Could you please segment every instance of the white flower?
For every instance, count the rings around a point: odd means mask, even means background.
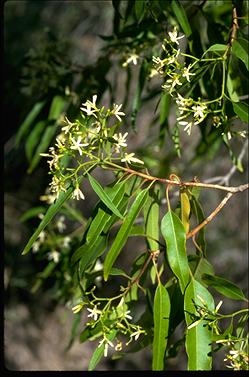
[[[177,37],[177,33],[178,35],[176,27],[174,27],[173,31],[168,33],[170,38],[171,42],[176,43],[178,46],[179,44],[178,40],[183,38],[185,36],[183,35],[179,37]]]
[[[38,238],[40,241],[40,243],[43,243],[45,240],[46,236],[46,232],[44,231],[45,230],[41,231],[38,237]]]
[[[158,67],[157,69],[160,70],[165,64],[165,60],[163,60],[158,57],[153,56],[152,59],[153,63],[159,66]]]
[[[75,305],[72,309],[73,313],[75,314],[82,310],[82,309],[84,305],[84,303],[79,303],[81,304]]]
[[[98,319],[98,315],[101,314],[101,311],[97,309],[97,308],[96,304],[93,308],[94,309],[87,308],[87,310],[91,313],[87,316],[90,317],[92,317],[95,322]]]
[[[65,222],[64,224],[65,218],[65,216],[60,216],[56,224],[57,227],[59,232],[62,233],[63,231],[66,227]]]
[[[198,122],[199,123],[204,119],[206,115],[205,116],[204,112],[207,108],[208,107],[204,104],[198,104],[200,105],[193,106],[192,109],[194,112],[194,117]]]
[[[124,158],[121,159],[121,162],[125,162],[132,163],[132,162],[137,163],[144,164],[144,162],[140,160],[135,157],[132,157],[136,154],[134,153],[129,153],[131,154],[126,153],[125,154]]]
[[[104,342],[104,357],[107,357],[108,353],[108,350],[109,346],[114,347],[113,343],[104,336],[104,337],[99,343],[98,347],[100,347]]]
[[[82,155],[82,150],[81,148],[90,145],[87,143],[81,143],[82,138],[79,136],[76,142],[72,136],[71,140],[73,145],[70,146],[70,149],[74,150],[78,150],[79,154]]]
[[[126,138],[128,136],[128,132],[126,132],[123,136],[121,133],[117,134],[114,134],[113,137],[117,142],[115,145],[115,149],[116,153],[118,153],[120,149],[120,147],[127,147]]]
[[[35,241],[33,244],[32,248],[32,252],[35,253],[39,250],[40,246],[40,242],[39,241]]]
[[[114,104],[113,110],[111,112],[112,115],[116,116],[116,117],[121,123],[122,119],[121,120],[120,116],[124,116],[125,114],[125,113],[118,111],[121,109],[122,105],[123,104],[118,105]]]
[[[219,302],[216,307],[215,310],[216,314],[217,313],[223,303],[223,301],[219,301]]]
[[[166,89],[170,89],[170,93],[171,93],[176,85],[182,85],[182,84],[179,79],[179,75],[177,74],[175,75],[174,76],[174,77],[167,80],[166,79],[166,84],[162,85],[162,88]]]
[[[139,55],[136,54],[134,50],[133,52],[132,52],[127,55],[127,59],[126,60],[122,65],[122,67],[126,67],[128,64],[132,62],[135,65],[137,65],[137,62],[139,58]]]
[[[132,311],[129,310],[125,312],[124,317],[128,319],[132,320],[132,316],[131,316],[128,314]]]
[[[101,271],[103,269],[103,265],[99,259],[96,261],[96,263],[94,269],[94,271]]]
[[[130,336],[131,340],[134,336],[135,342],[137,340],[142,333],[144,333],[144,330],[138,329],[138,330],[131,334]]]
[[[62,132],[63,130],[65,134],[67,134],[73,126],[77,125],[77,123],[73,123],[69,121],[69,120],[65,115],[64,121],[67,125],[63,127],[62,128]]]
[[[51,191],[56,193],[56,199],[58,198],[61,191],[62,191],[66,192],[66,188],[64,186],[64,182],[59,179],[58,177],[54,176],[53,177],[51,183],[48,185],[51,187]]]
[[[86,106],[85,108],[83,107],[79,108],[83,111],[87,113],[87,115],[93,115],[96,119],[97,117],[95,113],[99,111],[99,110],[96,105],[97,95],[93,95],[93,99],[92,102],[88,100],[84,103],[83,102],[82,106]]]
[[[190,81],[190,77],[191,75],[195,75],[195,73],[191,73],[189,72],[191,68],[191,66],[187,66],[189,67],[185,67],[183,68],[183,72],[182,76],[186,78],[189,83]]]
[[[185,121],[181,121],[180,120],[179,125],[184,126],[184,131],[186,131],[189,136],[191,134],[192,126],[195,125],[196,125],[196,123],[192,121],[191,122]]]
[[[72,199],[80,200],[80,199],[84,200],[85,198],[84,194],[83,193],[79,188],[80,187],[76,187],[72,195]]]
[[[63,241],[62,246],[66,248],[68,247],[71,241],[71,238],[69,236],[65,236],[67,237],[64,237]]]
[[[54,250],[53,250],[49,253],[48,254],[48,259],[51,260],[52,260],[56,263],[58,263],[60,257],[60,253],[58,251]]]

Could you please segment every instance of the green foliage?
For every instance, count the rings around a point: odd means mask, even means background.
[[[235,168],[242,173],[243,167],[236,148],[246,136],[245,123],[248,119],[248,104],[242,101],[246,93],[248,63],[246,31],[243,18],[236,18],[239,10],[235,2],[187,1],[113,1],[113,34],[100,36],[105,42],[104,54],[93,65],[80,68],[80,79],[74,87],[72,77],[76,74],[70,61],[61,61],[61,52],[47,47],[40,51],[32,50],[26,70],[30,76],[29,92],[33,92],[43,79],[40,97],[21,125],[16,137],[17,147],[24,143],[30,174],[39,166],[41,157],[47,157],[51,182],[42,200],[51,205],[47,208],[39,206],[29,210],[22,216],[21,221],[27,221],[38,215],[42,220],[23,250],[23,256],[31,250],[38,258],[49,261],[33,286],[33,292],[37,291],[45,280],[54,274],[56,295],[70,305],[77,318],[73,326],[69,345],[73,342],[81,313],[85,308],[89,319],[80,335],[80,342],[100,340],[89,363],[89,370],[95,370],[102,357],[108,357],[109,348],[114,352],[113,358],[125,356],[129,352],[136,352],[146,347],[152,348],[152,370],[167,370],[167,359],[178,352],[179,345],[185,343],[189,370],[212,370],[212,343],[227,349],[228,366],[237,369],[246,369],[245,345],[248,340],[245,331],[246,308],[231,314],[219,314],[220,302],[215,308],[213,290],[230,299],[246,301],[243,291],[230,281],[215,275],[215,269],[209,260],[209,246],[206,242],[206,226],[218,213],[232,195],[248,188],[245,184],[237,188],[219,185],[227,181],[227,177],[213,185],[194,179],[184,183],[176,174],[167,175],[178,169],[182,177],[187,175],[192,163],[203,168],[208,160],[223,152],[224,144]],[[138,150],[133,153],[127,131],[136,133],[144,126],[137,121],[149,103],[153,103],[154,111],[148,123],[150,136]],[[208,217],[203,211],[202,188],[227,191],[228,195]],[[117,81],[111,82],[108,73],[115,69],[126,75],[124,113],[115,102]],[[99,200],[88,219],[74,204],[86,200],[86,190],[80,186],[83,178]],[[97,169],[103,171],[110,170],[112,174],[111,183],[104,187],[100,178],[96,180],[91,172]],[[222,333],[220,323],[224,318],[238,318],[240,333],[232,325]],[[195,148],[191,162],[183,158],[188,140],[194,140]],[[175,331],[180,322],[184,329],[183,338],[171,344]],[[140,236],[143,249],[129,245],[129,239]],[[109,89],[112,103],[105,106],[99,105]],[[63,216],[78,226],[64,234],[67,228]],[[121,265],[125,254],[129,254],[129,267]],[[138,302],[142,301],[140,317],[135,316]],[[55,71],[51,83],[50,58]],[[167,210],[163,209],[165,185]],[[169,187],[175,193],[169,199]],[[183,168],[176,167],[180,160]],[[39,67],[40,76],[35,79]],[[124,122],[124,130],[118,130]],[[131,85],[135,92],[130,95]]]

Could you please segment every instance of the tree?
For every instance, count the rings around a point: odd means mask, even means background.
[[[48,158],[49,172],[52,178],[47,191],[40,199],[50,205],[30,209],[24,216],[25,221],[38,214],[42,220],[23,251],[23,256],[31,250],[44,259],[50,260],[33,287],[34,292],[51,274],[55,275],[57,298],[70,303],[79,326],[81,312],[87,310],[89,319],[80,336],[81,341],[99,339],[88,369],[93,370],[103,355],[107,357],[110,347],[121,355],[152,346],[152,370],[167,369],[167,359],[177,352],[179,345],[185,344],[189,370],[210,370],[215,352],[221,347],[227,347],[227,366],[236,369],[248,368],[246,324],[249,310],[243,308],[230,314],[220,313],[221,301],[215,304],[212,289],[231,299],[248,302],[240,288],[230,281],[215,274],[214,267],[209,260],[208,246],[205,241],[205,229],[234,195],[238,200],[240,193],[248,189],[248,183],[230,187],[230,180],[237,169],[243,175],[242,159],[247,146],[245,124],[248,120],[248,105],[245,101],[248,76],[247,2],[243,1],[113,1],[114,12],[113,35],[101,37],[107,42],[103,54],[93,66],[80,67],[63,58],[59,48],[46,48],[32,52],[26,74],[26,83],[31,91],[45,83],[39,99],[20,127],[17,136],[17,145],[25,138],[26,155],[30,162],[29,173],[33,171],[44,157]],[[233,165],[229,172],[208,182],[196,178],[184,180],[181,175],[188,175],[192,164],[197,163],[199,171],[223,154],[225,146]],[[126,271],[119,258],[131,236],[144,239],[143,252],[137,252]],[[99,199],[88,220],[76,206],[77,201],[87,200],[83,186],[87,181]],[[204,190],[218,190],[226,195],[208,215],[204,215],[201,197]],[[43,59],[45,50],[49,63],[43,71],[44,77],[53,77],[53,95],[47,115],[43,110],[48,104],[48,88],[51,82],[38,75],[40,64],[33,64]],[[141,130],[148,133],[149,142],[137,148],[136,155],[129,145],[129,135]],[[139,124],[139,115],[150,102],[154,105],[154,111],[149,120],[150,128],[145,129],[145,122]],[[117,94],[115,89],[126,73],[124,104],[116,104]],[[185,323],[185,332],[178,342],[167,346],[179,323]],[[191,158],[186,156],[182,147],[182,140],[196,144]],[[112,171],[109,184],[100,183],[98,172]],[[64,234],[65,218],[77,222],[79,226]],[[134,319],[137,302],[144,299],[143,312],[140,317]],[[102,105],[109,90],[110,105]],[[74,84],[73,77],[77,71],[81,78]],[[231,321],[224,330],[222,324],[228,317]],[[135,90],[131,97],[130,90],[134,84]],[[127,247],[125,253],[134,254]]]

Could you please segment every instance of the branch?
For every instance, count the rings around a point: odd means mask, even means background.
[[[197,232],[213,220],[213,219],[220,211],[225,205],[228,201],[234,194],[230,192],[229,192],[216,208],[206,219],[195,228],[187,234],[186,238],[188,239],[195,236]]]

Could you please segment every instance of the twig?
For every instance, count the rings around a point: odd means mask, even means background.
[[[187,234],[186,238],[188,239],[194,236],[195,236],[196,233],[210,222],[213,220],[213,219],[218,213],[225,205],[228,201],[233,195],[233,193],[229,192],[216,208],[206,219],[191,231]]]

